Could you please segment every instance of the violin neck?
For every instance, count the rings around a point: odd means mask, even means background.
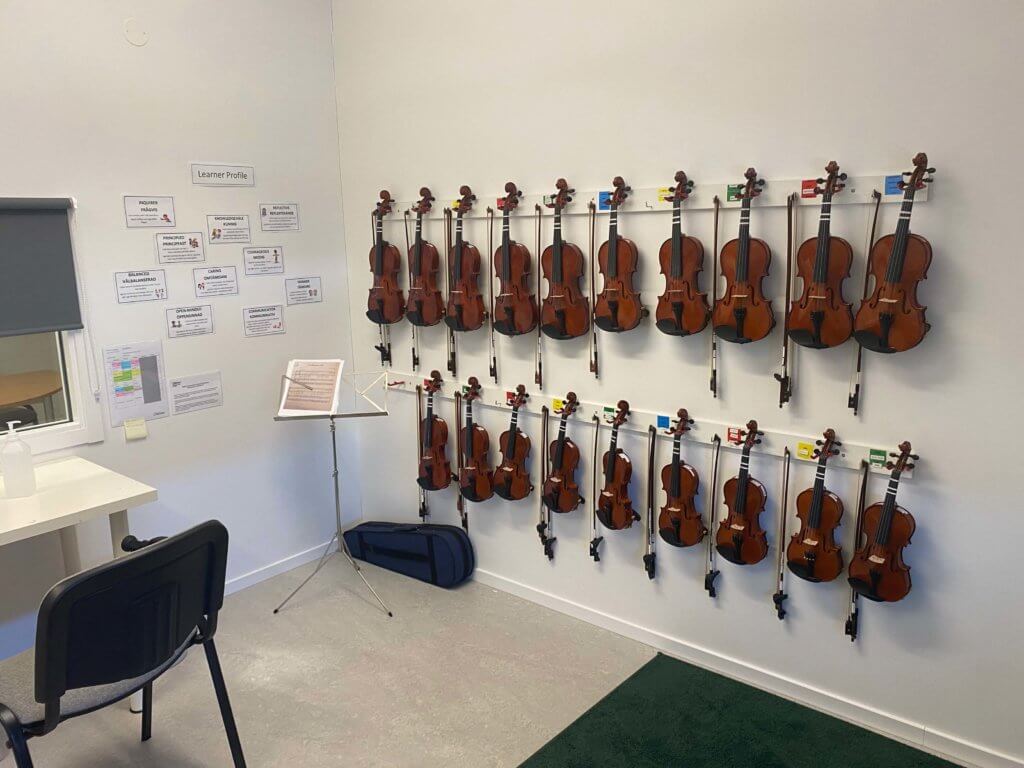
[[[467,462],[472,458],[473,453],[472,449],[474,425],[472,411],[472,400],[466,400],[465,409],[466,434],[464,440],[464,455]]]
[[[455,240],[453,274],[453,279],[455,283],[461,282],[462,274],[462,254],[463,232],[463,218],[461,212],[456,217]]]
[[[816,256],[813,279],[817,284],[826,282],[828,274],[828,260],[830,240],[830,223],[832,195],[829,191],[822,196],[821,210],[819,220],[819,227],[817,239]]]
[[[894,238],[888,266],[885,278],[888,283],[896,283],[901,280],[905,255],[910,232],[910,223],[914,202],[915,190],[912,185],[908,185],[905,191]]]
[[[744,448],[741,459],[740,468],[737,477],[737,483],[735,497],[735,506],[734,513],[740,516],[744,516],[745,512],[749,474],[749,448]]]
[[[826,465],[824,460],[819,460],[817,467],[808,522],[809,527],[816,528],[820,525],[821,510],[824,493],[824,480],[826,469]]]
[[[421,258],[422,244],[422,222],[423,214],[417,212],[415,234],[415,246],[412,269],[411,270],[413,275],[419,277],[422,273],[422,262]]]
[[[503,280],[508,281],[511,275],[509,252],[510,244],[510,217],[509,208],[506,202],[502,217],[502,276]]]
[[[682,244],[681,211],[681,201],[676,200],[673,204],[672,239],[671,268],[671,277],[678,278],[682,276],[682,254],[681,256]]]
[[[887,544],[896,508],[896,499],[900,478],[900,471],[894,469],[889,481],[880,519],[875,538],[875,544],[879,546],[884,546]]]
[[[607,277],[612,278],[617,277],[617,217],[618,215],[617,206],[613,206],[610,211],[609,226],[609,234],[607,258]]]
[[[433,420],[433,412],[434,394],[431,390],[427,397],[426,418],[423,427],[423,433],[422,438],[424,451],[429,450],[431,441],[431,435]]]
[[[563,279],[563,273],[562,240],[561,225],[562,217],[560,208],[555,208],[554,220],[552,272],[552,280],[556,283],[561,283]]]
[[[617,425],[612,428],[608,458],[606,469],[606,485],[610,485],[614,478],[614,471],[617,448],[617,443],[618,427]]]
[[[671,486],[670,490],[673,497],[678,497],[680,494],[680,476],[681,472],[680,467],[681,461],[680,457],[681,451],[681,435],[676,435],[673,442],[673,450],[672,469]]]
[[[375,218],[375,272],[379,277],[383,272],[383,236],[382,215],[378,213]]]
[[[562,468],[565,441],[566,437],[568,414],[563,414],[560,420],[559,432],[555,450],[552,459],[552,469],[557,470]]]
[[[738,240],[738,256],[736,268],[736,282],[747,282],[748,276],[749,246],[750,241],[749,228],[749,224],[751,212],[751,198],[745,197],[742,202],[739,227]]]

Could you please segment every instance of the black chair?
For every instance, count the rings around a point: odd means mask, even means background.
[[[224,595],[228,534],[223,524],[212,520],[170,538],[141,542],[127,536],[122,546],[130,555],[64,579],[48,591],[39,609],[35,649],[0,663],[0,721],[18,768],[32,768],[27,740],[52,732],[62,721],[100,709],[141,690],[143,694],[142,741],[150,739],[152,726],[153,681],[175,664],[192,645],[203,645],[235,767],[246,767],[213,637]]]
[[[39,419],[36,410],[30,405],[24,405],[7,408],[0,408],[0,430],[6,433],[8,422],[16,421],[20,422],[18,429],[39,424]]]

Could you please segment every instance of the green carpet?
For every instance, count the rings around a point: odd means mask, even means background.
[[[666,656],[659,654],[521,765],[526,768],[830,768],[956,768],[950,763],[814,710]]]

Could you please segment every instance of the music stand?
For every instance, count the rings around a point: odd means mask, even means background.
[[[352,556],[344,540],[341,511],[338,459],[335,420],[387,416],[387,386],[386,373],[382,371],[368,374],[343,373],[341,379],[342,395],[353,404],[364,403],[369,406],[369,410],[334,413],[320,413],[304,415],[276,415],[274,421],[328,420],[332,452],[332,473],[335,507],[335,532],[320,558],[315,568],[272,612],[276,614],[308,583],[312,580],[333,555],[341,552],[362,580],[367,588],[390,618],[393,614],[368,581],[357,562]],[[380,389],[383,405],[377,402],[367,393],[376,387]],[[281,382],[283,396],[286,379],[302,386],[302,383],[283,375]],[[332,550],[335,540],[339,546]]]

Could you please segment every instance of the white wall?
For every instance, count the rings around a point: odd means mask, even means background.
[[[584,343],[548,344],[546,390],[610,403],[624,396],[638,407],[738,423],[754,416],[770,426],[814,435],[831,425],[846,439],[887,446],[909,438],[924,458],[900,499],[916,516],[919,530],[908,553],[915,589],[901,605],[864,605],[861,639],[853,646],[842,633],[847,590],[839,583],[817,586],[791,582],[791,620],[777,622],[769,598],[774,589],[771,563],[745,571],[722,562],[721,597],[712,603],[702,590],[700,553],[660,547],[658,580],[650,584],[641,568],[642,531],[607,532],[602,565],[588,559],[589,519],[582,511],[557,521],[557,557],[548,564],[535,535],[536,499],[518,506],[493,501],[469,511],[482,579],[650,641],[666,649],[961,759],[997,766],[1024,759],[1019,713],[1024,709],[1024,663],[1017,651],[1024,624],[1016,542],[1024,530],[1008,471],[1017,460],[1012,444],[1023,367],[1011,320],[1020,249],[1010,244],[1022,58],[1015,36],[1024,18],[1020,3],[789,3],[782,6],[526,1],[517,3],[333,4],[345,216],[363,222],[382,187],[406,201],[425,183],[444,201],[466,182],[485,200],[511,178],[528,193],[549,192],[560,175],[580,189],[606,188],[616,173],[636,187],[666,186],[681,167],[698,183],[738,181],[749,164],[769,179],[816,177],[831,158],[855,175],[906,170],[915,151],[925,150],[938,170],[930,201],[916,210],[913,227],[935,245],[934,263],[922,293],[933,329],[921,347],[904,355],[867,358],[863,418],[844,407],[852,350],[799,354],[796,401],[781,413],[773,380],[780,328],[769,343],[723,350],[724,399],[712,401],[707,385],[707,334],[699,340],[670,340],[649,326],[620,338],[602,337],[605,376],[597,383],[588,373]],[[363,507],[367,518],[415,519],[412,398],[394,394],[392,419],[364,451]],[[347,230],[355,359],[361,368],[376,366],[375,329],[364,319],[369,235],[362,224]],[[649,306],[661,289],[653,252],[669,232],[666,217],[634,217],[622,222],[643,253],[642,289]],[[532,340],[500,340],[503,384],[532,386]],[[834,214],[833,233],[847,236],[859,254],[853,275],[861,275],[866,208],[847,206]],[[486,338],[482,331],[462,341],[460,374],[487,377]],[[784,216],[779,209],[756,213],[753,228],[781,255],[785,242]],[[752,467],[774,496],[763,523],[775,532],[779,465],[762,458]],[[425,332],[423,369],[445,368],[443,332]],[[852,505],[856,501],[853,472],[833,472],[828,483]],[[693,213],[686,227],[704,240],[710,261],[711,214]],[[432,498],[435,522],[457,521],[451,492]],[[396,369],[409,370],[408,329],[394,332]],[[767,287],[780,309],[784,271],[777,260]],[[495,441],[508,416],[490,410],[481,416]],[[567,236],[586,247],[585,225],[574,218]],[[575,434],[589,457],[590,433],[582,426]],[[803,237],[814,234],[814,213],[803,216]],[[733,237],[737,218],[727,214],[722,235]],[[695,450],[690,459],[704,472],[708,454]],[[896,214],[888,208],[880,230],[892,231]],[[516,237],[532,246],[532,231],[524,222]],[[803,469],[792,479],[795,490],[811,482]],[[468,234],[483,250],[484,232],[478,225]],[[626,446],[639,460],[642,442],[631,437]],[[847,297],[859,294],[860,278],[848,280]],[[876,480],[871,495],[880,499],[885,483]],[[730,454],[722,479],[736,471]]]
[[[222,408],[150,422],[148,439],[126,445],[121,430],[107,428],[105,442],[76,452],[158,488],[160,501],[130,512],[132,530],[143,536],[172,533],[207,518],[221,518],[231,532],[230,580],[322,546],[333,530],[327,426],[310,423],[272,423],[281,373],[288,358],[310,356],[348,356],[347,300],[333,79],[330,4],[322,0],[256,5],[238,0],[211,4],[199,2],[5,3],[0,14],[0,67],[5,72],[0,127],[0,195],[74,196],[78,204],[77,248],[97,356],[105,344],[161,339],[169,376],[222,371],[225,403]],[[166,265],[170,297],[168,302],[117,306],[113,289],[113,271],[157,266],[151,229],[125,229],[122,194],[174,194],[179,231],[203,230],[207,213],[249,213],[255,244],[284,245],[288,276],[322,275],[325,303],[285,308],[286,335],[244,339],[240,311],[246,305],[284,302],[283,277],[243,277],[241,246],[207,245],[207,265],[236,265],[240,276],[241,295],[212,299],[216,332],[213,336],[167,340],[163,308],[194,302],[190,265]],[[31,644],[35,611],[43,592],[63,575],[57,538],[43,537],[0,550],[0,657]],[[237,162],[255,165],[255,188],[206,188],[190,184],[189,161]],[[300,203],[301,232],[260,233],[257,202],[294,201]],[[79,531],[87,563],[110,556],[106,523],[98,521]],[[126,41],[121,25],[133,15],[148,29],[149,44],[136,48]]]

